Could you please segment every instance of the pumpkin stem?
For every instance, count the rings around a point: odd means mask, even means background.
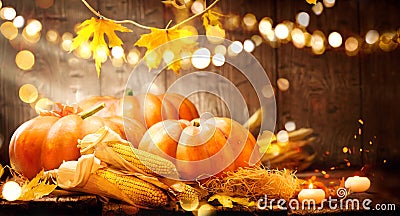
[[[101,110],[105,107],[105,103],[104,102],[86,111],[84,111],[78,114],[82,119],[84,119],[91,116],[95,114]]]

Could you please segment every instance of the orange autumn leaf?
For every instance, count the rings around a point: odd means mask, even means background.
[[[101,65],[104,60],[104,57],[110,56],[109,48],[116,46],[121,46],[123,43],[121,39],[116,35],[115,31],[126,32],[131,32],[131,30],[125,27],[110,20],[101,19],[97,19],[92,17],[90,20],[86,20],[78,26],[78,30],[77,35],[73,40],[72,46],[70,52],[77,48],[83,43],[89,41],[91,38],[90,45],[90,49],[93,54],[93,58],[95,61],[97,74],[100,76],[100,71]],[[105,36],[107,36],[108,44],[106,43]]]
[[[148,67],[151,69],[156,68],[160,65],[163,54],[167,50],[171,51],[174,55],[172,63],[168,64],[168,69],[172,69],[175,73],[179,73],[181,68],[181,64],[179,60],[181,51],[194,48],[198,44],[193,40],[186,40],[181,38],[189,37],[193,35],[193,33],[187,30],[179,29],[164,29],[150,28],[151,32],[147,34],[142,34],[139,40],[135,44],[135,46],[143,47],[148,48],[144,57]],[[181,39],[183,40],[176,40]]]
[[[310,4],[314,4],[315,5],[317,1],[318,0],[306,0],[306,2]]]

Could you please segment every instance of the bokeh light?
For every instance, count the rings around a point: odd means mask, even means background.
[[[296,129],[296,125],[295,122],[291,121],[289,121],[285,123],[285,129],[289,132],[294,131]]]
[[[330,45],[331,46],[335,48],[340,47],[342,43],[342,35],[341,37],[340,33],[336,32],[331,32],[333,33],[330,33],[328,37],[328,41]]]
[[[207,27],[206,32],[206,36],[209,42],[213,44],[219,44],[223,42],[225,38],[225,30],[219,26],[213,26],[211,25]]]
[[[119,59],[117,58],[122,58],[124,55],[124,49],[120,46],[114,46],[113,48],[112,46],[111,53],[111,54],[113,57]]]
[[[335,0],[323,0],[323,3],[326,8],[329,8],[334,6],[335,4]]]
[[[253,35],[251,38],[252,41],[254,42],[255,46],[258,46],[262,44],[263,40],[261,36],[257,35]]]
[[[22,34],[23,39],[27,42],[33,44],[37,43],[40,40],[41,34],[42,33],[38,32],[35,34],[31,35],[27,33],[27,28],[24,28]]]
[[[296,15],[296,21],[300,26],[307,27],[309,25],[310,17],[308,13],[304,12],[301,12]]]
[[[33,36],[35,35],[42,30],[42,26],[41,22],[35,19],[31,19],[30,21],[29,19],[26,28],[25,26],[26,32],[29,36]]]
[[[243,44],[239,41],[234,41],[228,48],[228,54],[231,56],[235,56],[239,54],[239,53],[243,51]]]
[[[285,143],[289,141],[289,136],[287,131],[286,130],[282,130],[278,132],[277,135],[277,142],[280,143]]]
[[[48,41],[52,43],[58,43],[60,36],[58,32],[54,30],[51,30],[51,29],[46,32],[46,37],[47,41]]]
[[[124,63],[124,59],[122,58],[111,58],[111,62],[113,66],[117,68],[122,67]]]
[[[22,50],[16,54],[15,61],[18,67],[23,70],[29,70],[34,66],[35,62],[35,57],[33,53],[28,50]]]
[[[313,7],[312,5],[312,11],[313,11],[315,15],[320,15],[323,11],[324,7],[323,9],[323,4],[321,2],[317,2]]]
[[[47,98],[42,98],[38,100],[35,105],[35,109],[36,113],[40,114],[41,112],[46,111],[51,111],[53,109],[54,103],[54,102]]]
[[[2,19],[9,20],[13,20],[16,16],[16,12],[14,8],[10,7],[4,7],[0,9],[0,16]]]
[[[17,200],[21,195],[21,192],[22,190],[19,184],[14,181],[7,181],[7,182],[3,184],[2,189],[2,194],[3,198],[7,200],[8,201],[13,201]]]
[[[260,21],[259,26],[259,30],[261,34],[266,34],[272,31],[272,23],[273,25],[272,19],[268,17],[265,17]]]
[[[127,62],[131,65],[135,65],[139,62],[140,58],[140,51],[138,49],[134,48],[132,49],[131,49],[127,55]]]
[[[255,47],[255,45],[253,41],[249,39],[246,39],[243,43],[243,48],[245,51],[250,53],[254,51]]]
[[[36,101],[38,97],[38,91],[36,87],[34,85],[30,84],[25,84],[21,86],[19,90],[19,96],[20,100],[26,103],[32,103]]]
[[[207,67],[208,67],[211,62],[211,55],[210,51],[206,48],[200,48],[193,53],[191,60],[193,66],[198,69],[203,69]]]
[[[86,42],[82,42],[78,48],[77,47],[76,52],[79,57],[83,59],[89,59],[91,57],[92,53],[91,51],[89,42],[85,41]]]
[[[375,30],[369,30],[366,35],[365,38],[366,43],[370,44],[371,45],[376,43],[379,39],[379,33]]]
[[[220,53],[218,54],[226,55],[227,50],[225,46],[223,45],[217,45],[214,49],[214,53],[216,54]]]
[[[289,81],[285,78],[279,78],[277,81],[277,85],[279,90],[282,91],[286,91],[288,90],[290,85]]]
[[[199,0],[197,0],[192,4],[191,9],[192,13],[197,14],[203,11],[204,9],[204,2]]]
[[[72,40],[63,40],[61,44],[61,47],[64,51],[69,52],[71,50],[72,44]]]
[[[199,205],[199,201],[198,199],[195,199],[191,200],[180,200],[180,204],[183,210],[188,211],[192,211],[196,210]]]
[[[23,16],[17,16],[13,21],[14,26],[18,28],[20,28],[24,26],[25,22],[25,20]]]
[[[174,58],[174,53],[170,50],[165,50],[163,54],[163,61],[167,64],[171,64],[173,62]]]
[[[305,45],[305,38],[304,34],[302,30],[298,28],[294,28],[291,32],[291,36],[293,45],[298,48],[303,48]]]
[[[359,41],[354,37],[350,37],[346,39],[345,44],[345,49],[347,54],[351,56],[352,56],[356,55],[359,49]]]
[[[254,29],[256,27],[257,21],[256,17],[255,15],[251,13],[247,13],[243,18],[243,23],[246,29],[249,30]]]
[[[219,53],[215,54],[212,58],[212,61],[213,65],[217,66],[218,67],[222,66],[225,62],[225,58],[224,55],[223,55]]]
[[[204,204],[200,206],[197,212],[197,216],[211,216],[215,214],[216,212],[216,211],[215,207],[209,204]]]
[[[275,34],[277,38],[282,40],[286,39],[289,35],[289,31],[288,26],[284,25],[286,24],[281,23],[276,26],[274,32],[275,30]]]
[[[272,98],[274,95],[274,91],[273,87],[269,85],[264,85],[266,86],[263,86],[261,90],[261,94],[266,98]]]
[[[324,35],[322,31],[317,30],[313,32],[311,40],[311,44],[312,50],[314,54],[320,55],[324,53],[326,47],[325,46],[325,40],[326,40]]]
[[[11,40],[15,39],[18,35],[18,31],[17,27],[15,27],[13,23],[9,21],[7,21],[0,25],[0,31],[3,35],[3,36],[9,40]]]

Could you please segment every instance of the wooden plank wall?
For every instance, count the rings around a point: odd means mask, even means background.
[[[252,52],[264,68],[275,88],[277,78],[287,78],[291,84],[287,92],[276,91],[278,114],[276,130],[283,129],[285,122],[291,120],[296,122],[297,127],[312,127],[317,137],[315,147],[319,155],[313,168],[328,168],[334,166],[345,166],[348,159],[354,167],[368,163],[381,166],[386,159],[386,164],[398,164],[400,155],[397,143],[400,137],[396,130],[398,115],[400,69],[398,65],[400,50],[387,53],[377,50],[351,57],[346,55],[343,48],[328,51],[320,56],[313,55],[309,49],[298,49],[290,44],[284,44],[276,49],[264,43]],[[22,84],[31,83],[37,86],[41,94],[54,100],[71,103],[91,95],[108,95],[121,96],[132,67],[126,65],[119,68],[113,67],[109,61],[103,65],[101,78],[97,79],[92,59],[83,60],[62,51],[58,46],[47,43],[44,39],[34,49],[36,57],[36,64],[32,71],[24,72],[18,69],[13,62],[17,50],[23,49],[25,45],[17,41],[11,44],[4,37],[0,36],[0,131],[6,139],[0,150],[0,163],[5,164],[8,160],[7,143],[14,130],[23,122],[35,115],[30,106],[21,102],[18,98],[18,89]],[[334,8],[326,8],[320,16],[315,15],[305,0],[222,0],[218,5],[224,14],[235,14],[242,17],[249,12],[254,13],[259,20],[266,16],[274,19],[274,25],[285,20],[294,21],[296,13],[303,11],[310,13],[309,32],[319,29],[327,35],[332,31],[339,31],[345,39],[350,36],[363,35],[370,29],[375,29],[381,32],[399,29],[400,18],[397,14],[400,8],[400,3],[395,0],[382,1],[374,0],[337,0]],[[132,19],[149,26],[164,27],[170,19],[183,19],[175,16],[174,9],[162,5],[159,0],[132,0],[124,1],[102,0],[90,0],[91,5],[108,17],[116,19]],[[79,0],[56,0],[54,6],[46,10],[36,8],[34,1],[11,1],[3,0],[3,5],[13,5],[19,14],[23,14],[26,18],[37,17],[44,23],[43,30],[55,29],[62,34],[67,31],[72,32],[75,24],[92,16]],[[237,73],[234,68],[228,65],[221,68],[210,67],[236,84],[244,97],[251,113],[258,109],[259,105],[254,91],[243,75]],[[230,115],[223,102],[211,95],[199,94],[191,97],[201,111],[209,111],[217,115]],[[229,39],[242,41],[251,37],[257,31],[247,31],[240,29],[226,32]],[[125,47],[132,48],[133,44],[145,31],[134,27],[134,33],[120,34],[125,42]],[[172,73],[164,73],[159,80],[164,81],[160,88],[165,89],[178,78]],[[342,149],[345,145],[352,150],[352,154],[343,154]],[[204,32],[199,21],[194,21],[200,32]],[[364,125],[359,123],[359,119],[363,119]]]

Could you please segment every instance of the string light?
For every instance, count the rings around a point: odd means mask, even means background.
[[[33,36],[35,35],[42,30],[42,24],[40,23],[41,22],[35,19],[31,19],[33,20],[29,20],[27,26],[25,27],[26,31],[26,32],[29,36]]]
[[[261,45],[263,41],[261,36],[257,35],[253,35],[251,38],[251,39],[254,43],[256,47],[257,46]]]
[[[17,183],[14,181],[8,181],[4,184],[3,185],[2,190],[2,194],[3,198],[9,201],[14,201],[18,199],[21,195],[22,190],[18,183]]]
[[[357,39],[354,37],[350,37],[348,38],[347,38],[345,42],[345,46],[346,54],[350,55],[351,56],[356,55],[358,51],[359,47],[359,43]]]

